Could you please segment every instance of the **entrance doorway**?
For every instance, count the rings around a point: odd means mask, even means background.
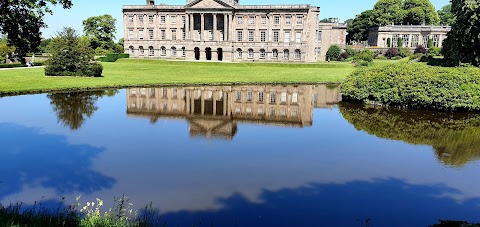
[[[197,47],[194,48],[195,58],[196,60],[200,60],[200,49]]]
[[[210,47],[208,47],[205,49],[206,55],[206,60],[210,60],[208,61],[212,60],[212,51]]]
[[[223,49],[222,48],[218,48],[217,51],[218,61],[223,61]]]

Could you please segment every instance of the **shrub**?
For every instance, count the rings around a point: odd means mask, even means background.
[[[427,64],[427,65],[434,66],[444,66],[446,65],[446,61],[442,58],[428,57]]]
[[[113,51],[105,49],[104,49],[100,47],[99,47],[95,49],[95,54],[98,56],[105,56],[111,53]]]
[[[427,55],[432,57],[436,56],[440,56],[441,50],[441,48],[436,47],[432,47],[428,49],[427,54]]]
[[[427,46],[427,48],[432,48],[433,47],[433,43],[432,39],[428,39]]]
[[[420,58],[424,56],[424,55],[419,53],[418,54],[414,54],[409,56],[409,60],[413,60],[422,59]]]
[[[14,68],[21,67],[25,67],[27,66],[21,63],[13,63],[11,64],[0,64],[0,68]]]
[[[411,50],[408,48],[407,48],[401,47],[403,48],[398,48],[398,56],[402,57],[403,58],[408,56],[412,54]]]
[[[326,60],[338,60],[341,53],[341,48],[337,45],[331,45],[328,50],[326,54]]]
[[[346,52],[342,52],[339,56],[338,60],[342,61],[349,58],[350,55]]]
[[[358,52],[358,51],[353,49],[349,47],[347,47],[346,51],[349,55],[350,56],[355,56]]]
[[[390,106],[445,111],[480,111],[480,69],[475,67],[463,67],[455,68],[433,67],[422,64],[414,63],[399,63],[375,67],[371,67],[357,70],[346,78],[341,84],[341,88],[344,100],[355,101],[359,101],[367,103],[375,102]]]
[[[373,51],[366,49],[364,50],[361,51],[361,52],[356,55],[355,55],[354,59],[357,61],[361,61],[372,62],[375,54]]]
[[[99,60],[102,62],[114,62],[118,60],[118,59],[125,58],[129,58],[129,54],[120,54],[112,53],[114,54],[109,54],[104,57],[100,57]]]
[[[398,48],[389,48],[384,55],[385,57],[390,58],[398,56],[399,53]]]
[[[418,45],[420,46],[417,46],[414,52],[414,54],[420,54],[418,53],[422,54],[426,54],[427,52],[426,48],[422,45]]]
[[[397,41],[397,47],[399,48],[403,47],[403,41],[400,37]]]

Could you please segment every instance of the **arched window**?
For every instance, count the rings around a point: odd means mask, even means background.
[[[175,57],[176,55],[177,57],[177,52],[176,47],[171,47],[171,56]]]
[[[266,55],[265,50],[264,49],[260,49],[260,57],[261,59],[265,59]]]
[[[253,49],[248,49],[248,58],[253,58],[254,57],[254,53]]]
[[[131,53],[133,56],[134,52],[134,48],[135,47],[131,46],[129,48],[130,55]]]
[[[283,59],[288,60],[289,58],[289,50],[287,49],[286,48],[283,52]]]
[[[161,48],[161,56],[166,56],[166,49],[163,45]]]
[[[295,55],[294,56],[296,60],[300,60],[301,58],[301,51],[298,49],[295,50]]]
[[[238,59],[242,59],[242,49],[238,48],[237,51],[237,57]]]
[[[182,56],[185,57],[186,55],[185,47],[182,47]]]
[[[278,59],[278,50],[276,49],[275,48],[272,52],[272,58],[274,59]]]
[[[143,55],[142,56],[144,55],[144,50],[143,46],[140,46],[139,49],[139,55]]]
[[[149,56],[154,56],[155,52],[153,46],[149,46],[148,50],[149,48]]]

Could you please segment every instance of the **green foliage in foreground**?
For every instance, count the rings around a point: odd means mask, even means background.
[[[335,62],[327,63],[305,64],[250,63],[213,63],[151,60],[129,59],[120,59],[114,63],[101,63],[104,67],[103,77],[96,78],[80,77],[44,77],[44,69],[39,68],[29,69],[0,71],[0,94],[5,93],[36,92],[42,91],[74,89],[116,87],[170,84],[201,84],[224,83],[284,83],[307,82],[340,82],[349,74],[354,71],[354,67],[349,63],[339,63]]]
[[[412,144],[427,145],[432,146],[438,159],[448,165],[456,167],[462,166],[471,161],[480,159],[480,114],[458,114],[452,115],[448,113],[427,111],[373,108],[367,108],[362,105],[356,104],[341,103],[339,106],[340,111],[344,118],[354,126],[357,130],[361,130],[377,137],[403,141]]]
[[[422,109],[446,111],[480,111],[480,69],[475,67],[462,67],[454,68],[432,67],[419,63],[400,63],[382,66],[359,69],[350,75],[342,82],[341,86],[342,94],[346,100],[368,103],[376,103],[389,106],[404,107],[418,109]]]

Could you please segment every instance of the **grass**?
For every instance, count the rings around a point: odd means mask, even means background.
[[[289,63],[226,63],[171,61],[136,59],[121,59],[113,63],[102,63],[104,67],[103,77],[99,78],[67,77],[45,77],[43,68],[39,68],[16,70],[0,70],[0,94],[12,94],[41,92],[59,90],[137,86],[167,84],[207,84],[230,83],[304,83],[327,82],[340,82],[356,69],[348,62],[338,62],[307,64]]]

